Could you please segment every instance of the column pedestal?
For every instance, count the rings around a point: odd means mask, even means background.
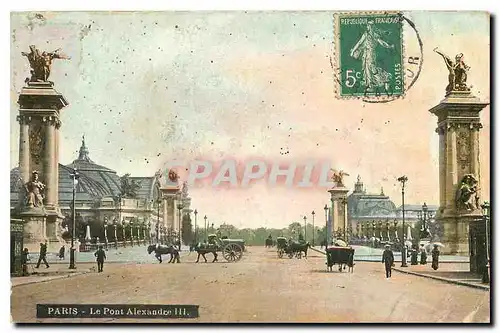
[[[330,239],[336,239],[340,238],[347,242],[346,235],[347,237],[347,211],[345,203],[347,199],[347,194],[350,190],[342,186],[338,186],[328,190],[331,196],[331,206],[332,234]]]
[[[24,223],[23,244],[24,247],[27,248],[30,253],[39,252],[40,247],[40,243],[48,241],[46,234],[46,218],[47,218],[45,210],[42,208],[31,208],[21,213],[20,215]]]

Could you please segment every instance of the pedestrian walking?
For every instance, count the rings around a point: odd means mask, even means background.
[[[427,263],[427,255],[426,251],[424,247],[421,247],[421,255],[420,264],[422,265],[426,265]]]
[[[43,261],[46,266],[46,268],[49,268],[49,265],[46,259],[47,251],[47,244],[46,242],[44,243],[40,243],[40,245],[39,258],[37,263],[36,268],[39,268],[40,265],[42,261]]]
[[[22,275],[25,276],[29,275],[28,270],[29,253],[28,248],[24,248],[22,254]]]
[[[411,250],[411,265],[418,265],[418,252],[416,246],[413,246]]]
[[[387,244],[383,253],[382,259],[382,263],[385,263],[386,278],[390,278],[392,274],[392,268],[394,264],[394,256],[389,244]]]
[[[435,271],[436,270],[438,269],[438,265],[440,252],[437,245],[434,245],[434,247],[431,253],[432,257],[432,267]]]
[[[97,259],[98,272],[103,272],[103,270],[104,260],[106,259],[106,255],[102,245],[100,245],[98,249],[94,254]]]
[[[65,247],[64,245],[60,248],[59,253],[59,259],[61,259],[61,260],[65,258]]]

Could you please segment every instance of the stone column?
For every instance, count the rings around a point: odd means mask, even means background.
[[[47,188],[45,200],[45,205],[48,207],[54,207],[54,205],[57,200],[55,197],[55,188],[56,184],[55,173],[55,133],[55,129],[53,124],[51,120],[49,120],[45,127],[46,132],[45,139],[46,140],[45,145],[46,152],[45,153],[44,160],[45,180]]]
[[[446,162],[446,139],[444,135],[445,131],[443,127],[436,128],[436,132],[439,136],[439,184],[446,184],[446,176],[445,172],[446,168],[445,166]],[[443,191],[440,191],[440,207],[445,207],[446,203],[446,190],[444,187]]]
[[[331,238],[337,238],[337,233],[339,225],[338,208],[338,201],[332,199],[332,229],[333,237]]]
[[[440,136],[439,167],[440,182],[439,186],[440,192],[440,207],[436,215],[436,222],[442,226],[443,236],[441,240],[445,245],[442,254],[469,255],[468,227],[470,222],[482,217],[480,207],[468,210],[457,206],[457,193],[461,182],[466,174],[470,174],[479,182],[480,177],[479,162],[479,141],[478,132],[481,127],[480,120],[480,111],[489,104],[482,102],[469,91],[452,91],[437,105],[428,111],[438,117],[437,123],[438,127],[437,132]]]
[[[333,228],[332,232],[336,235],[336,234],[339,229],[346,239],[347,231],[346,219],[347,211],[345,201],[348,200],[346,196],[349,190],[343,186],[337,186],[327,191],[331,194],[332,210],[332,215],[333,223],[332,221]]]
[[[30,174],[30,155],[29,134],[29,130],[28,117],[24,116],[18,116],[18,120],[20,124],[19,149],[19,163],[20,175],[22,179],[23,183],[29,182],[30,177],[29,172]]]

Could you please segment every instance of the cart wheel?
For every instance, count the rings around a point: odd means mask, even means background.
[[[278,251],[278,256],[280,259],[283,258],[283,251],[281,250]]]
[[[292,252],[288,254],[288,256],[291,260],[293,257],[294,253]]]
[[[240,260],[242,256],[242,249],[240,245],[234,243],[230,243],[230,244],[225,245],[222,251],[223,257],[229,262],[236,262]]]

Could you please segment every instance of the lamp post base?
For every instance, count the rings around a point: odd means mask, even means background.
[[[70,260],[69,269],[76,269],[75,262],[75,249],[73,246],[70,250]]]

